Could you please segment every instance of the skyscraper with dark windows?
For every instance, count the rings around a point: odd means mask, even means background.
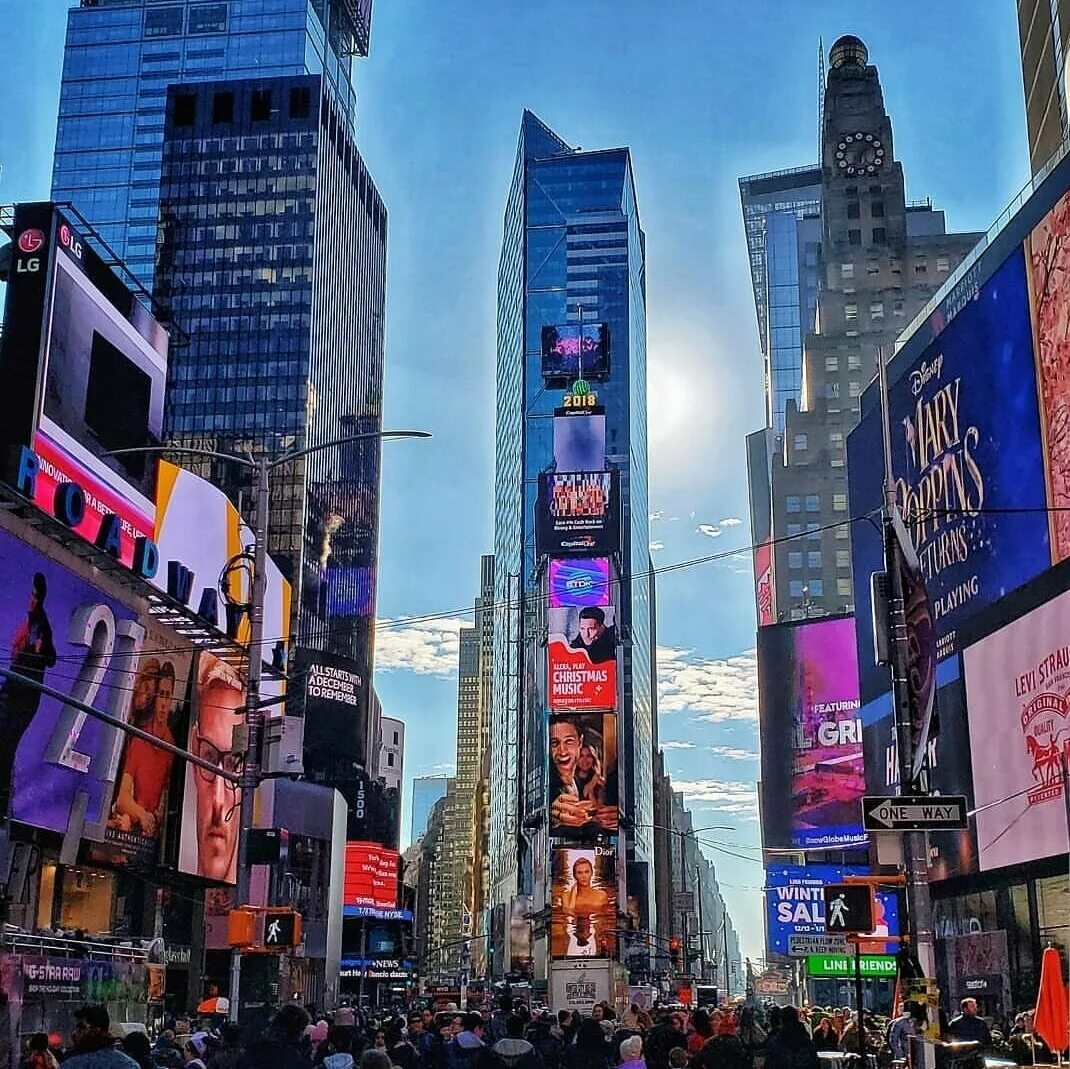
[[[164,432],[171,443],[228,452],[265,450],[272,454],[381,430],[386,234],[387,213],[335,100],[320,75],[176,85],[169,91],[160,183],[160,239],[155,292],[164,311],[191,339],[170,361]],[[313,453],[277,471],[273,481],[270,550],[295,587],[293,626],[297,645],[354,659],[369,694],[377,561],[380,445],[375,437]],[[243,470],[221,462],[204,462],[206,473],[236,501],[250,488]]]
[[[598,764],[608,809],[619,798],[619,814],[602,815],[574,840],[599,842],[616,857],[620,879],[645,919],[649,917],[647,869],[652,859],[653,666],[647,478],[645,236],[640,226],[630,150],[581,151],[572,148],[533,114],[525,111],[506,209],[499,273],[496,447],[495,586],[488,910],[495,972],[559,957],[556,913],[551,921],[551,867],[564,865],[565,847],[548,794],[548,732],[572,708],[587,702],[586,743]],[[570,670],[554,666],[571,658],[604,670],[579,676],[616,681],[597,693],[568,696]],[[553,633],[586,626],[592,643],[586,654],[577,652],[584,639]],[[576,509],[588,514],[577,537],[567,534]]]
[[[69,11],[52,186],[52,200],[73,202],[144,285],[151,290],[157,239],[157,213],[167,92],[170,84],[234,78],[319,75],[340,119],[352,128],[357,100],[350,73],[354,57],[368,55],[372,0],[84,0]]]

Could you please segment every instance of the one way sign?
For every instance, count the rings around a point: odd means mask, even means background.
[[[863,825],[867,831],[960,830],[968,827],[966,796],[952,795],[948,796],[908,796],[894,797],[866,796],[863,800]]]

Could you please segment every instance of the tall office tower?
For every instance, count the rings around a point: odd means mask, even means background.
[[[167,90],[170,83],[319,74],[341,120],[352,129],[356,98],[351,79],[352,58],[368,54],[372,0],[171,0],[83,0],[69,12],[51,198],[73,202],[148,289],[152,290]]]
[[[1068,77],[1066,61],[1067,49],[1070,44],[1070,0],[1018,0],[1017,7],[1031,169],[1034,175],[1040,171],[1067,136],[1070,111]]]
[[[403,774],[405,739],[405,723],[399,719],[383,716],[381,720],[381,743],[378,761],[378,777],[387,789],[398,790],[403,780]]]
[[[759,335],[763,355],[766,398],[766,425],[778,433],[783,432],[786,401],[800,398],[802,386],[802,339],[814,326],[819,278],[821,168],[814,165],[740,178],[739,183]]]
[[[891,121],[885,109],[877,69],[868,64],[868,52],[858,37],[844,36],[832,46],[824,101],[820,200],[820,239],[794,246],[805,271],[816,267],[819,280],[812,330],[806,320],[784,329],[783,343],[788,349],[801,341],[802,372],[799,396],[785,399],[783,433],[771,425],[748,438],[748,461],[760,625],[853,609],[844,438],[858,420],[860,391],[877,372],[878,351],[890,356],[896,338],[976,242],[979,234],[946,234],[943,214],[928,202],[907,203],[901,164],[894,158]],[[767,380],[767,411],[777,411],[776,383]]]
[[[524,113],[506,213],[499,273],[496,462],[494,689],[491,741],[491,865],[492,943],[504,946],[505,917],[510,916],[508,951],[495,955],[495,971],[533,958],[539,973],[577,941],[575,917],[553,914],[550,897],[564,898],[577,848],[595,869],[594,883],[616,902],[626,860],[637,907],[649,917],[649,879],[640,892],[640,876],[652,860],[652,685],[646,426],[645,240],[639,219],[629,150],[575,151],[530,112]],[[568,757],[547,774],[552,714],[556,723],[571,712],[571,734],[590,752],[581,759],[599,765],[597,790],[584,770],[586,821],[547,797],[547,781],[574,772]],[[598,923],[589,945],[602,952]]]
[[[413,778],[410,812],[410,845],[417,843],[426,830],[432,808],[439,799],[445,797],[448,780],[447,776],[425,776]]]
[[[160,237],[155,294],[168,317],[190,337],[169,365],[164,434],[173,444],[229,451],[279,452],[366,434],[372,438],[311,453],[273,473],[269,548],[294,586],[291,631],[298,647],[344,657],[359,677],[360,707],[353,724],[375,728],[370,708],[378,544],[381,420],[387,214],[334,97],[320,76],[172,85],[168,97],[160,189]],[[250,490],[249,474],[231,463],[203,462],[194,465],[238,502]]]

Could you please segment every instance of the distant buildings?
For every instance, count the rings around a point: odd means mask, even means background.
[[[426,776],[424,777],[414,777],[410,810],[410,844],[417,843],[426,830],[432,807],[441,798],[445,796],[449,777],[443,776]]]

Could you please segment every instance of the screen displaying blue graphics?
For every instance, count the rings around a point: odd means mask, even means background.
[[[824,886],[843,882],[845,876],[868,875],[869,869],[857,866],[779,866],[767,868],[765,882],[768,950],[773,953],[788,954],[790,936],[826,935],[823,890]],[[898,900],[896,892],[880,890],[876,896],[876,925],[872,941],[863,938],[863,953],[886,953],[886,943],[881,937],[899,935],[899,915]]]
[[[1019,247],[914,363],[897,375],[889,388],[892,464],[897,502],[919,556],[932,602],[939,657],[957,649],[956,630],[965,620],[1051,565],[1046,490],[1024,254]],[[848,439],[849,499],[854,516],[874,515],[882,505],[883,452],[880,408],[874,405]],[[863,622],[871,618],[870,575],[884,567],[880,533],[871,523],[856,523],[852,528],[856,615]],[[889,687],[887,668],[875,665],[870,627],[858,627],[859,666],[864,703]]]
[[[607,557],[593,558],[564,558],[550,559],[548,568],[549,588],[549,604],[550,608],[569,607],[601,607],[610,605],[610,563]]]

